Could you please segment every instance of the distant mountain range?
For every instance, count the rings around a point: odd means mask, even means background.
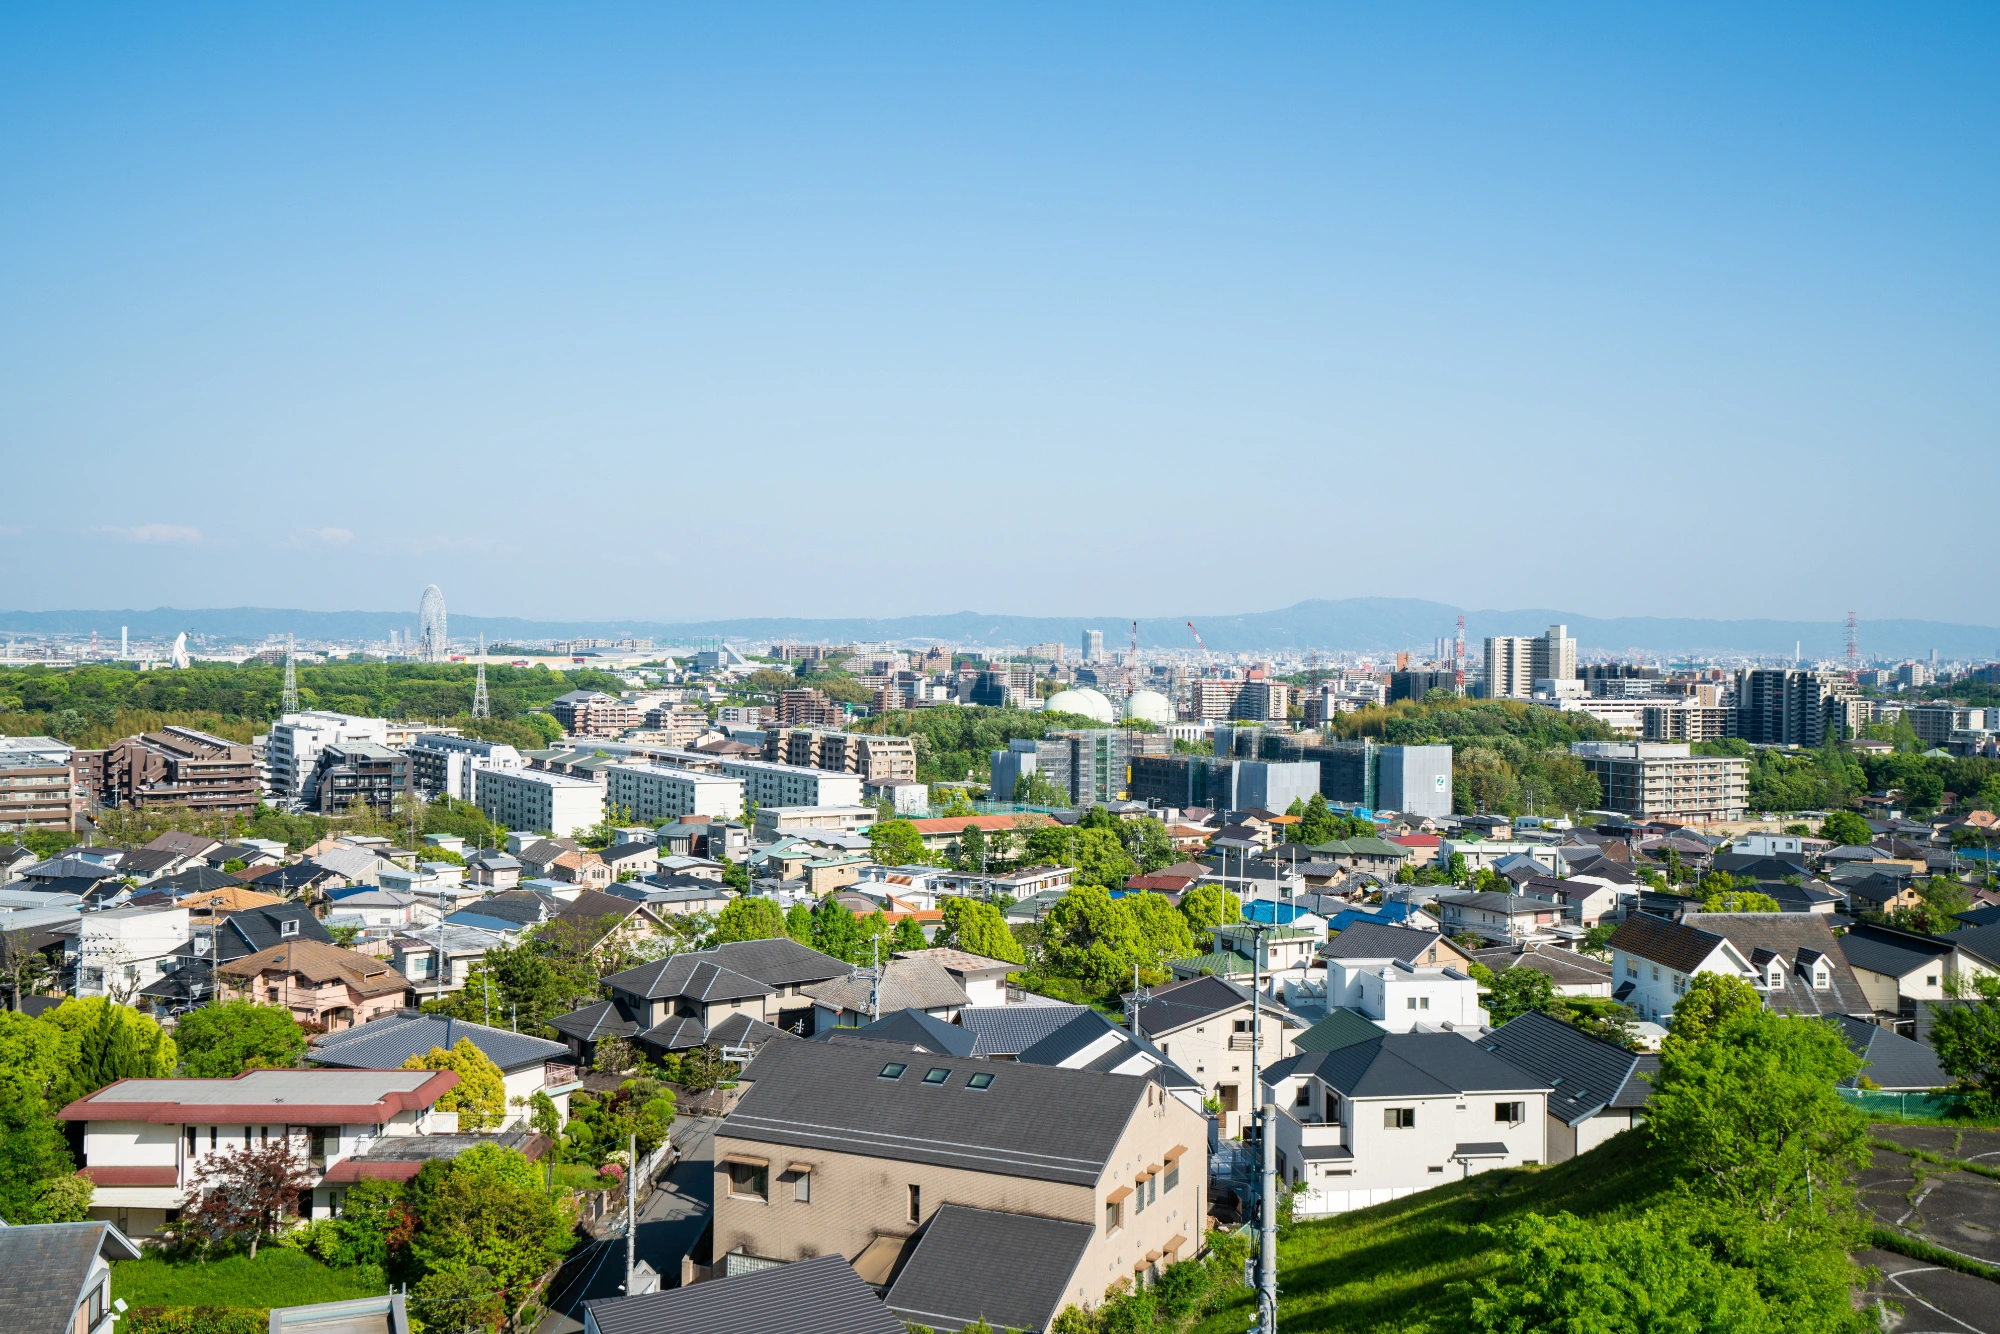
[[[719,638],[764,643],[788,639],[831,642],[916,640],[956,645],[1017,646],[1058,641],[1076,649],[1085,629],[1102,630],[1107,650],[1120,650],[1130,642],[1131,618],[1019,616],[965,612],[880,619],[751,618],[677,623],[648,620],[558,621],[452,615],[449,626],[454,639],[484,633],[489,643],[562,637],[649,638],[660,644]],[[1375,653],[1407,649],[1425,653],[1437,637],[1453,635],[1461,608],[1413,598],[1312,599],[1275,611],[1139,619],[1138,640],[1143,648],[1194,648],[1187,622],[1192,618],[1210,649],[1226,652],[1315,648]],[[1691,654],[1792,655],[1795,647],[1809,659],[1843,654],[1846,628],[1839,622],[1640,617],[1598,618],[1553,609],[1508,610],[1465,610],[1468,652],[1476,656],[1485,635],[1542,633],[1550,624],[1567,624],[1581,651],[1625,657]],[[114,643],[121,625],[139,639],[159,639],[185,630],[228,642],[254,641],[289,632],[307,640],[379,639],[416,626],[416,612],[324,611],[245,608],[0,612],[0,634],[78,634],[95,630]],[[1943,660],[2000,659],[2000,628],[1908,619],[1862,622],[1860,648],[1867,658],[1938,656]]]

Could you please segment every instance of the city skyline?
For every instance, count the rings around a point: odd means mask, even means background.
[[[160,10],[117,17],[25,9],[0,20],[0,131],[14,187],[0,217],[0,426],[18,503],[0,521],[13,605],[396,606],[434,579],[461,605],[545,616],[897,615],[968,605],[1088,615],[1119,601],[1141,616],[1293,602],[1351,587],[1448,602],[1689,616],[1973,620],[1979,524],[1929,524],[1921,568],[1837,537],[1837,514],[1879,495],[1914,508],[1987,460],[1995,427],[1996,204],[1991,178],[2000,21],[1978,8],[1899,13],[1709,6],[1660,11],[1062,11],[481,12]],[[772,526],[782,497],[897,516],[895,577],[796,581],[807,532]],[[1255,531],[1253,599],[1230,563],[1176,558],[1233,526]],[[607,511],[621,517],[612,541],[570,547],[537,534]],[[1624,559],[1638,517],[1661,561]],[[1101,585],[1146,570],[1131,594]]]

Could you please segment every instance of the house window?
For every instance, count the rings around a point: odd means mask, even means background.
[[[913,1183],[908,1186],[908,1221],[913,1224],[921,1222],[921,1189],[919,1185]]]
[[[1503,1123],[1516,1126],[1525,1120],[1525,1103],[1520,1101],[1496,1103],[1494,1107],[1494,1119],[1496,1123]]]
[[[185,1137],[186,1153],[191,1156],[196,1152],[196,1128],[191,1125],[185,1127]]]
[[[1391,1129],[1404,1129],[1415,1128],[1415,1108],[1384,1108],[1384,1127]]]
[[[730,1164],[730,1196],[741,1198],[754,1198],[768,1201],[768,1168],[763,1165],[734,1162]]]
[[[108,1280],[98,1284],[90,1293],[88,1304],[87,1326],[94,1329],[105,1317],[107,1306]]]
[[[1135,1215],[1144,1211],[1147,1204],[1146,1178],[1139,1178],[1136,1183],[1133,1197],[1134,1211]]]
[[[1310,1102],[1310,1086],[1302,1082],[1297,1088],[1295,1096],[1295,1106],[1307,1106]]]
[[[1179,1180],[1179,1160],[1177,1157],[1166,1166],[1164,1189],[1170,1193],[1177,1187]]]
[[[1828,972],[1822,968],[1815,968],[1813,982],[1815,989],[1827,989],[1830,981]]]
[[[1939,979],[1937,975],[1927,975],[1925,979],[1925,985],[1934,987],[1938,985]]]
[[[809,1203],[811,1196],[811,1182],[812,1174],[808,1172],[795,1173],[794,1196],[796,1202]]]
[[[1121,1204],[1114,1202],[1107,1202],[1105,1209],[1105,1231],[1107,1235],[1115,1233],[1121,1225]]]

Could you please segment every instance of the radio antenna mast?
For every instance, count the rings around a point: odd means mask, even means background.
[[[471,708],[471,716],[475,718],[485,718],[490,716],[490,705],[487,688],[484,639],[482,631],[479,636],[479,658],[477,669],[474,699]]]
[[[281,709],[282,713],[289,714],[298,712],[300,707],[296,677],[295,638],[292,634],[288,633]]]

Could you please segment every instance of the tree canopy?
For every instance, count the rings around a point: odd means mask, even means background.
[[[462,1038],[448,1051],[435,1045],[425,1054],[413,1054],[403,1062],[402,1068],[412,1070],[455,1071],[459,1076],[459,1083],[445,1092],[436,1104],[438,1111],[458,1113],[460,1131],[469,1132],[498,1127],[506,1118],[507,1106],[503,1074],[494,1062],[467,1038]]]
[[[180,1074],[193,1077],[229,1077],[254,1068],[291,1066],[306,1051],[305,1033],[287,1009],[238,999],[197,1009],[182,1017],[174,1032],[181,1059]]]
[[[939,947],[950,947],[1011,963],[1023,963],[1026,959],[1025,951],[1009,929],[1001,910],[993,904],[980,900],[948,896],[942,903],[943,922],[933,942]]]

